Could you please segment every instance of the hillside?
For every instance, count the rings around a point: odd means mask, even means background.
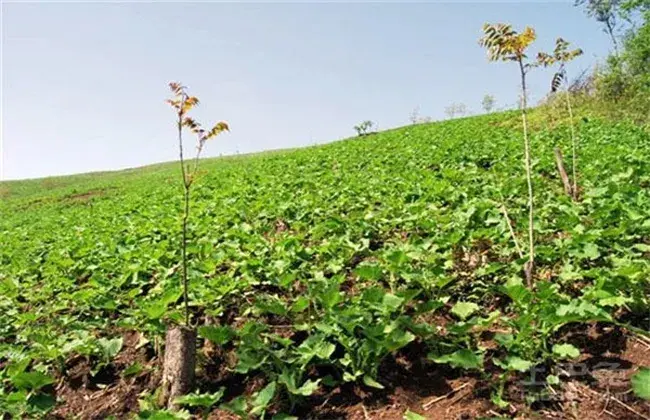
[[[522,264],[503,213],[504,205],[523,248],[528,217],[521,133],[511,125],[512,114],[495,114],[402,128],[316,147],[238,157],[205,159],[194,191],[190,225],[190,307],[200,335],[197,386],[212,417],[288,413],[303,418],[401,418],[409,410],[431,419],[506,416],[559,418],[572,412],[596,419],[605,411],[621,419],[643,418],[650,405],[629,393],[631,376],[650,363],[650,343],[641,330],[649,331],[650,257],[650,134],[632,125],[591,119],[580,120],[578,167],[581,200],[575,203],[565,194],[555,166],[553,147],[560,146],[570,161],[570,139],[567,127],[533,131],[537,253],[536,290],[522,287]],[[156,418],[153,401],[160,376],[160,353],[166,325],[182,320],[179,235],[182,191],[177,162],[123,171],[0,183],[0,411],[30,417],[125,417]],[[533,367],[539,370],[537,384],[523,386]],[[586,368],[589,373],[567,375],[569,363]],[[197,417],[201,408],[187,407]]]

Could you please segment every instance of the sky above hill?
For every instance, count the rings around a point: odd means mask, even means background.
[[[611,47],[600,27],[571,2],[516,2],[392,3],[161,3],[95,2],[73,3],[3,3],[2,8],[2,113],[3,173],[6,180],[125,168],[178,159],[173,112],[165,103],[168,81],[181,81],[203,102],[194,115],[206,124],[226,119],[233,130],[206,146],[205,157],[324,143],[354,135],[353,126],[363,120],[373,120],[382,129],[408,124],[411,111],[418,105],[422,116],[445,119],[444,108],[452,103],[465,103],[470,112],[480,113],[483,95],[494,94],[498,107],[513,107],[518,97],[518,69],[511,63],[489,63],[478,42],[483,22],[509,22],[519,29],[532,24],[539,34],[532,51],[552,49],[555,37],[561,36],[584,49],[586,53],[568,67],[570,76],[603,60]],[[550,71],[537,71],[530,76],[531,100],[539,100],[548,90]]]

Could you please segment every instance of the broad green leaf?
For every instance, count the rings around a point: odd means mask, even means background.
[[[49,394],[37,393],[33,394],[28,398],[27,403],[33,411],[37,411],[43,414],[51,410],[56,404],[56,398]]]
[[[440,364],[446,363],[454,367],[465,369],[478,369],[482,367],[483,363],[483,355],[478,355],[467,349],[462,349],[453,353],[442,356],[429,356],[429,359]]]
[[[16,391],[9,394],[3,397],[5,402],[10,404],[22,404],[27,402],[28,396],[28,392],[24,390],[19,390],[21,391]]]
[[[409,258],[406,253],[400,250],[398,250],[391,252],[387,257],[387,259],[393,263],[395,265],[399,266],[404,264],[408,262]]]
[[[450,312],[457,316],[462,320],[464,320],[478,310],[479,310],[479,306],[477,304],[470,302],[457,302],[452,308]]]
[[[16,361],[12,361],[6,368],[6,372],[7,376],[11,377],[16,375],[25,371],[25,370],[33,360],[29,357],[24,357]]]
[[[578,348],[570,344],[554,344],[551,351],[562,359],[574,359],[580,356],[580,352]]]
[[[364,384],[370,387],[376,388],[379,389],[384,389],[384,386],[368,375],[364,375],[362,379]]]
[[[409,410],[407,410],[403,418],[405,420],[426,420],[426,417],[416,413]]]
[[[598,302],[599,305],[605,307],[620,307],[624,305],[633,301],[633,299],[628,297],[622,296],[615,296],[599,299]]]
[[[308,308],[310,304],[310,300],[306,297],[302,296],[296,299],[296,300],[291,307],[291,311],[295,313],[299,313],[302,312]]]
[[[354,273],[362,279],[365,280],[373,281],[381,279],[382,275],[382,271],[380,266],[373,264],[361,264],[355,268]]]
[[[275,296],[268,296],[261,301],[256,302],[256,307],[260,309],[264,313],[271,313],[271,314],[283,316],[287,314],[289,309],[286,303],[279,298]]]
[[[296,389],[295,390],[294,394],[305,396],[309,396],[313,394],[319,387],[319,385],[320,379],[316,380],[309,380],[305,382],[302,386]]]
[[[250,414],[254,415],[258,415],[265,411],[266,408],[271,401],[274,397],[276,392],[276,382],[271,382],[264,388],[258,392],[252,404],[253,407]]]
[[[509,407],[510,405],[511,404],[504,400],[502,396],[495,392],[493,392],[490,399],[493,404],[494,404],[501,409],[505,409]]]
[[[558,376],[554,375],[548,375],[546,378],[546,382],[550,385],[558,385],[560,382],[560,380]]]
[[[634,392],[637,396],[646,400],[650,400],[650,368],[645,367],[641,367],[637,373],[631,378],[632,388]]]
[[[97,340],[99,346],[106,361],[111,361],[121,350],[123,346],[123,340],[121,336],[116,338],[112,339],[101,338]]]
[[[220,346],[225,344],[232,340],[235,336],[235,332],[230,327],[226,326],[202,326],[197,329],[198,335]]]
[[[507,294],[516,304],[521,305],[525,305],[531,300],[532,296],[531,292],[527,288],[520,284],[510,285],[504,288]]]
[[[54,379],[47,375],[37,371],[33,371],[31,372],[22,372],[12,377],[11,380],[14,386],[20,389],[23,389],[35,391],[45,386],[53,383]]]
[[[532,362],[523,359],[517,356],[509,356],[503,361],[494,360],[494,363],[499,366],[506,370],[524,372],[528,371],[534,364]]]
[[[209,394],[211,393],[193,393],[184,395],[175,399],[175,402],[180,405],[183,405],[193,407],[197,407],[210,408],[218,403],[222,398],[225,392],[225,387],[221,387],[216,393]]]
[[[147,316],[150,320],[160,319],[164,315],[167,310],[167,305],[163,302],[154,302],[144,307],[144,309]]]
[[[145,410],[138,413],[138,419],[157,420],[189,420],[191,417],[190,413],[184,410],[180,410],[173,412],[165,410]]]
[[[405,346],[409,343],[415,339],[415,335],[408,331],[402,330],[393,330],[384,341],[384,345],[389,351],[393,352]]]
[[[333,344],[328,342],[325,337],[319,334],[309,336],[296,350],[302,355],[302,362],[307,363],[314,357],[327,360],[335,350],[336,346]]]
[[[229,411],[242,417],[247,419],[248,415],[247,408],[248,410],[248,404],[245,396],[239,396],[228,402],[220,405],[220,408],[224,410]]]
[[[404,300],[404,299],[394,295],[390,293],[386,293],[383,297],[383,301],[382,302],[384,307],[389,309],[390,311],[394,311],[398,309]]]
[[[136,375],[140,373],[143,369],[143,367],[139,362],[135,362],[124,370],[121,374],[126,377]]]
[[[632,248],[633,248],[642,252],[650,252],[650,245],[648,244],[640,243],[632,246]]]
[[[297,386],[297,379],[302,375],[298,372],[291,372],[288,370],[284,370],[278,377],[278,381],[286,386],[287,390],[292,394],[297,395],[308,396],[312,394],[319,386],[320,379],[316,380],[308,380],[301,385],[302,386]]]
[[[584,246],[583,253],[584,257],[589,258],[587,259],[593,260],[597,259],[600,255],[597,244],[589,243]]]
[[[329,286],[320,296],[321,301],[326,308],[333,308],[336,304],[340,302],[341,296],[339,290],[339,285],[334,283]]]

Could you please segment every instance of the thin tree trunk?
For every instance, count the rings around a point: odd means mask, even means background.
[[[522,110],[522,119],[524,135],[525,157],[526,178],[527,178],[529,202],[529,227],[528,231],[529,247],[529,259],[524,269],[528,286],[529,288],[533,288],[534,260],[534,211],[533,190],[531,169],[530,142],[529,144],[527,121],[527,103],[526,72],[522,60],[519,59],[520,72],[521,76],[521,84],[522,96],[521,100]]]
[[[179,151],[181,170],[183,179],[184,195],[184,210],[182,222],[182,241],[181,245],[182,261],[182,276],[185,312],[185,320],[186,326],[189,326],[188,286],[187,275],[187,257],[186,253],[187,241],[187,222],[189,215],[190,183],[188,179],[184,161],[182,134],[182,119],[179,113],[178,129]]]
[[[185,311],[185,326],[180,326],[168,329],[166,334],[163,367],[162,386],[159,403],[169,409],[174,410],[178,408],[175,402],[176,398],[185,394],[191,390],[193,386],[196,361],[196,330],[191,327],[189,321],[187,264],[187,223],[189,215],[190,190],[192,181],[189,177],[189,166],[185,166],[182,137],[182,114],[179,110],[178,131],[179,153],[184,192],[184,203],[182,225],[182,241],[181,245],[182,261],[182,276]]]
[[[575,202],[578,198],[577,175],[577,145],[575,132],[573,115],[568,84],[568,75],[567,77],[567,87],[565,93],[566,100],[568,113],[569,114],[571,135],[572,141],[572,173],[573,183],[571,191],[572,191],[572,197]]]
[[[185,320],[185,325],[189,327],[189,315],[188,292],[187,260],[187,254],[186,250],[187,244],[187,223],[189,215],[190,187],[186,185],[184,192],[184,211],[182,225],[182,256],[183,262],[182,266],[183,276],[183,290],[184,298]]]
[[[615,52],[615,55],[618,56],[618,43],[615,36],[612,23],[611,22],[608,18],[605,22],[607,32],[612,40]]]
[[[564,187],[565,193],[570,197],[572,197],[572,187],[564,166],[562,153],[559,147],[554,147],[554,151],[556,162],[557,167]]]

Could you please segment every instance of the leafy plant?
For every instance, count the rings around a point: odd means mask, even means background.
[[[200,155],[206,142],[224,132],[229,130],[228,124],[222,121],[207,130],[203,128],[201,124],[188,115],[189,111],[199,104],[199,98],[187,94],[187,88],[178,82],[170,82],[169,86],[174,96],[166,101],[176,111],[180,163],[184,192],[183,198],[182,237],[181,244],[183,297],[185,308],[185,325],[190,326],[190,319],[188,289],[187,237],[187,228],[190,209],[190,195],[192,186],[197,174]],[[197,138],[197,150],[192,169],[185,163],[183,145],[183,128],[189,129]]]
[[[528,242],[529,248],[528,261],[524,267],[528,286],[533,288],[533,281],[535,257],[534,228],[534,199],[531,173],[532,169],[530,145],[528,134],[527,111],[527,98],[526,75],[535,65],[526,61],[527,59],[526,50],[536,38],[536,34],[533,28],[527,26],[522,33],[516,32],[510,25],[501,23],[491,24],[486,23],[483,27],[484,36],[479,40],[479,44],[487,49],[489,61],[515,61],[519,66],[521,85],[521,111],[524,136],[525,165],[528,188],[529,212]]]
[[[457,116],[464,116],[467,112],[467,108],[465,104],[461,103],[454,103],[444,108],[445,109],[445,113],[448,117],[452,119],[456,117]]]
[[[404,415],[404,420],[425,420],[427,419],[423,416],[414,412],[407,410],[407,411]]]
[[[559,70],[554,74],[551,84],[551,92],[556,92],[564,84],[568,84],[568,77],[566,71],[566,64],[575,58],[583,54],[581,49],[568,50],[569,43],[561,38],[556,39],[556,45],[552,55],[542,52],[538,53],[537,62],[546,67],[559,63]],[[571,192],[574,200],[578,200],[577,169],[577,142],[575,132],[575,128],[571,103],[571,96],[567,85],[564,91],[570,126],[572,145],[572,171],[573,183]]]
[[[214,406],[222,399],[226,389],[222,387],[216,393],[193,393],[184,395],[180,397],[176,398],[176,403],[182,406],[197,407],[201,409],[203,418],[208,418],[209,410]]]
[[[10,369],[10,382],[15,390],[4,397],[0,392],[0,410],[8,414],[12,414],[16,416],[23,415],[42,416],[49,412],[54,406],[56,401],[54,396],[47,392],[43,392],[43,388],[54,383],[54,379],[50,376],[39,371],[25,371],[25,364],[18,364]]]
[[[112,339],[101,338],[96,341],[101,351],[102,357],[104,363],[108,363],[119,353],[122,348],[123,344],[123,339],[120,337]]]
[[[420,107],[418,106],[414,108],[414,109],[410,115],[409,118],[412,124],[416,125],[417,124],[428,123],[432,121],[431,117],[425,116],[424,117],[420,116]]]
[[[369,134],[369,130],[371,130],[374,124],[371,120],[366,120],[355,126],[354,127],[355,131],[356,131],[358,136],[364,136],[368,134]]]
[[[631,378],[632,385],[633,392],[639,397],[650,401],[650,368],[643,367]]]
[[[616,33],[617,19],[617,15],[621,6],[622,0],[575,0],[575,6],[584,6],[587,15],[596,19],[596,20],[604,25],[604,32],[608,34],[616,52],[618,55],[618,43]]]
[[[487,94],[483,97],[481,104],[483,108],[486,113],[490,113],[493,109],[495,105],[496,101],[493,95]]]

